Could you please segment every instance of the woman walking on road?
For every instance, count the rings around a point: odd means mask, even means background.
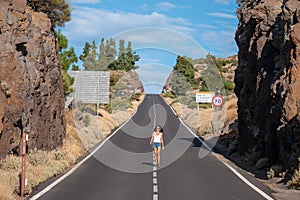
[[[161,149],[164,150],[164,145],[163,134],[159,125],[157,125],[153,133],[150,141],[150,146],[151,144],[154,151],[154,157],[158,167],[160,167],[160,153]]]

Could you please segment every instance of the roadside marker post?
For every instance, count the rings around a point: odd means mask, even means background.
[[[22,169],[21,174],[20,195],[22,197],[24,197],[25,193],[25,187],[27,183],[25,182],[27,182],[26,177],[26,141],[28,141],[28,135],[26,133],[22,133],[21,149],[22,161]]]

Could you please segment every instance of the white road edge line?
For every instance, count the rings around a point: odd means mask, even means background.
[[[243,176],[235,169],[228,164],[223,161],[220,161],[235,174],[245,183],[253,189],[262,196],[268,200],[274,200],[274,199],[260,189],[249,181]]]
[[[239,172],[229,165],[221,160],[217,158],[217,156],[213,155],[229,169],[238,177],[246,184],[262,196],[268,200],[274,200],[274,199],[260,189],[249,181],[242,175]],[[188,129],[190,133],[194,136],[210,151],[214,154],[211,148],[205,142],[194,133],[193,132],[178,116],[179,121]],[[177,115],[175,111],[172,107],[168,105],[166,101],[161,97],[164,101],[171,109],[175,115]]]
[[[71,169],[65,174],[49,185],[40,192],[29,199],[32,200],[36,200],[48,192],[58,184],[73,173],[83,164],[97,152],[108,140],[112,137],[122,128],[128,123],[137,112],[137,111],[139,108],[139,106],[138,105],[136,112],[124,123],[118,128],[109,136],[99,144],[99,146],[88,155]]]

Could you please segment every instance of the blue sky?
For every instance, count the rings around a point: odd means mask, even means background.
[[[84,46],[85,42],[91,42],[94,38],[98,44],[103,36],[106,39],[110,37],[120,38],[132,41],[134,50],[141,56],[141,60],[137,63],[140,67],[137,71],[145,86],[148,93],[157,93],[164,83],[176,61],[177,54],[183,54],[193,58],[202,57],[208,52],[219,57],[226,57],[232,55],[237,54],[237,47],[234,40],[234,35],[238,21],[235,14],[236,6],[235,0],[169,0],[165,1],[151,0],[72,0],[72,21],[67,23],[62,32],[69,39],[69,46],[75,47],[76,53],[80,55]]]

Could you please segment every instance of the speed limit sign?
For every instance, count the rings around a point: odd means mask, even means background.
[[[224,103],[224,99],[221,95],[217,95],[212,98],[212,103],[214,107],[222,107]]]

